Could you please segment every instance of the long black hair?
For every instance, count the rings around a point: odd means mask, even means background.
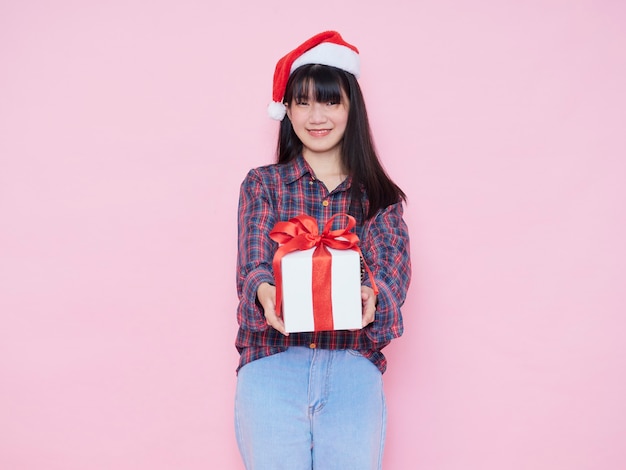
[[[298,68],[291,75],[287,84],[284,99],[285,104],[289,106],[294,99],[309,99],[309,91],[316,102],[342,102],[342,90],[349,99],[349,113],[341,150],[342,165],[352,179],[350,212],[362,221],[373,217],[377,211],[395,203],[406,200],[406,195],[389,177],[381,164],[374,146],[363,96],[359,85],[354,75],[334,67],[316,64],[309,64]],[[289,119],[286,115],[280,126],[277,150],[277,163],[286,163],[296,158],[302,153],[303,145],[295,133]],[[367,200],[367,211],[365,212],[363,197]]]

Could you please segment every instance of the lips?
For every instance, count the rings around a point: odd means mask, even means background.
[[[331,129],[308,129],[307,132],[313,137],[323,137],[327,135],[331,132]]]

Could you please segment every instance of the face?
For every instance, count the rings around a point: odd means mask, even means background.
[[[342,91],[341,102],[317,102],[310,95],[308,99],[298,99],[294,98],[288,107],[287,112],[295,133],[303,144],[303,156],[326,155],[337,156],[340,152],[342,140],[345,132],[349,110],[349,103],[346,94]]]

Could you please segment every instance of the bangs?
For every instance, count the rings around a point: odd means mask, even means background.
[[[317,102],[342,102],[342,76],[341,71],[329,66],[313,65],[301,67],[294,72],[291,78],[292,85],[291,90],[287,90],[291,96],[285,95],[287,103],[293,99],[305,101],[311,99]],[[347,90],[347,86],[343,86],[343,90]]]

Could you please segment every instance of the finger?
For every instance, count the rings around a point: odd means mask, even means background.
[[[266,312],[266,323],[271,327],[278,331],[285,336],[289,336],[289,333],[286,331],[283,320],[277,316],[273,312]]]
[[[366,303],[363,308],[362,322],[362,326],[364,327],[374,322],[375,318],[375,312],[376,310],[375,306],[371,303]]]
[[[286,331],[283,320],[278,319],[277,320],[271,323],[270,326],[285,336],[289,336],[289,333]]]
[[[376,295],[372,289],[370,287],[366,286],[361,286],[361,296],[363,303],[365,303],[371,301],[375,304],[376,302]]]

